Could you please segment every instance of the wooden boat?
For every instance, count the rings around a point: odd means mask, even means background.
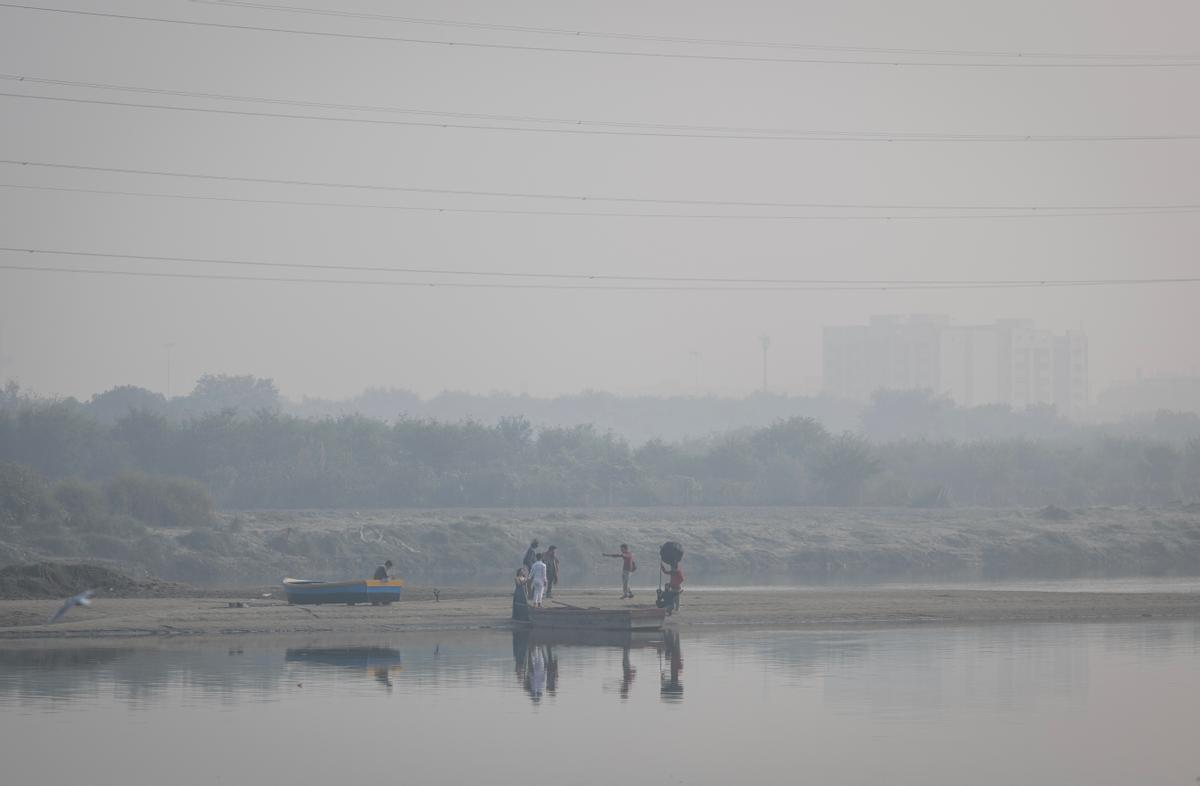
[[[343,603],[349,605],[360,603],[370,603],[374,605],[386,605],[399,600],[404,582],[397,579],[383,581],[373,580],[359,580],[332,582],[285,578],[282,584],[289,604],[314,604]]]
[[[562,605],[542,608],[528,607],[528,620],[514,620],[521,624],[526,624],[535,629],[579,629],[621,631],[653,631],[662,629],[667,614],[665,609],[645,606],[609,609],[580,607]]]

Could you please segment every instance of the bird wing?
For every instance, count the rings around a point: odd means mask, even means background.
[[[66,601],[48,620],[48,624],[52,624],[60,620],[75,603],[75,598],[71,598]]]

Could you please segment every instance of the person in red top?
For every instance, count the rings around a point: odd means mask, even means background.
[[[633,553],[627,544],[621,543],[619,553],[602,553],[602,556],[608,557],[619,558],[623,559],[622,576],[622,583],[623,589],[622,600],[635,597],[630,588],[630,579],[631,573],[637,569]]]
[[[679,610],[679,596],[682,590],[682,585],[684,582],[684,574],[678,563],[673,564],[669,566],[664,563],[661,568],[662,573],[668,576],[666,597],[667,601],[666,608],[670,611]]]

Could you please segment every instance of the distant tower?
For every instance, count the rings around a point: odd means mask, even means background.
[[[768,388],[767,361],[768,351],[771,344],[771,338],[765,334],[760,337],[760,342],[762,349],[763,356],[762,365],[762,391],[766,393]]]
[[[169,401],[171,397],[172,356],[172,351],[176,345],[174,342],[163,344],[163,348],[166,352],[166,397]]]
[[[8,359],[5,353],[5,345],[4,341],[5,335],[3,324],[0,324],[0,387],[2,387],[6,381],[8,381],[5,375],[6,371],[6,366]]]

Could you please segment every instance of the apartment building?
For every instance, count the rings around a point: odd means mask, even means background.
[[[1084,333],[1072,331],[1059,335],[1036,327],[1031,320],[1000,320],[990,325],[952,326],[947,317],[938,315],[873,316],[868,325],[825,327],[823,334],[823,376],[827,395],[865,402],[878,389],[927,389],[949,397],[962,406],[1005,404],[1018,408],[1053,404],[1062,413],[1077,411],[1088,403],[1088,344]]]

